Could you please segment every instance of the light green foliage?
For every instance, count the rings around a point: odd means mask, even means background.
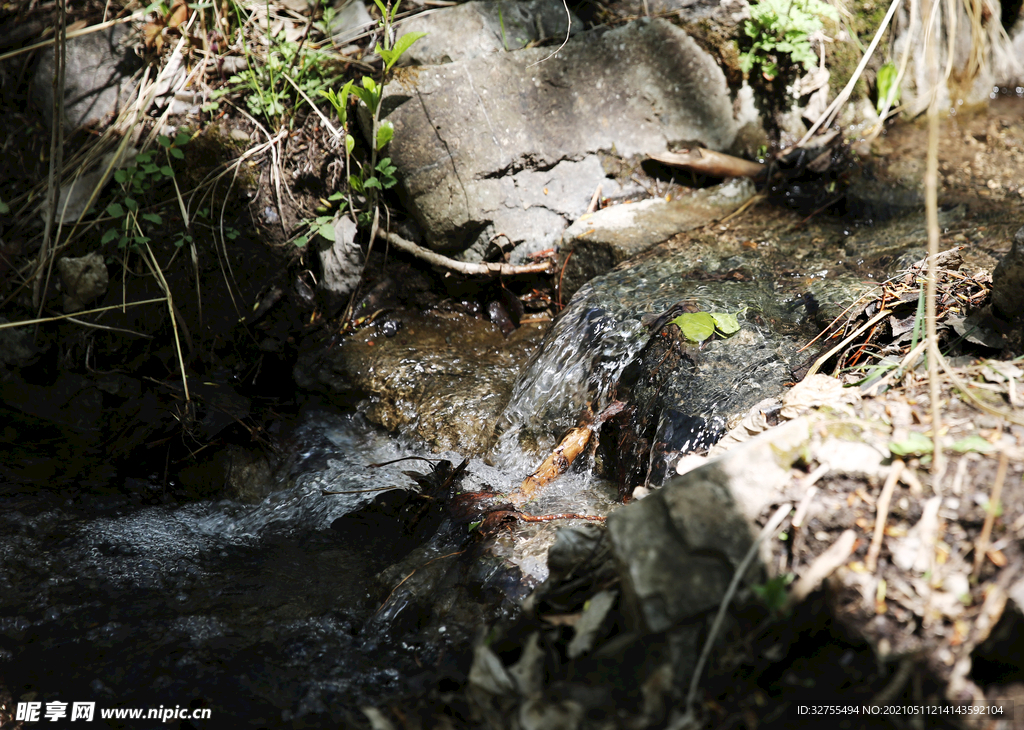
[[[795,580],[795,575],[791,573],[770,578],[766,583],[758,585],[752,585],[751,588],[755,594],[772,613],[778,613],[785,607],[788,596],[787,587]]]
[[[803,65],[806,70],[812,70],[819,61],[810,43],[810,35],[822,29],[822,16],[838,21],[838,13],[833,7],[819,0],[761,0],[750,7],[750,19],[744,22],[744,32],[753,42],[750,48],[740,54],[741,68],[745,74],[758,67],[764,77],[770,80],[778,76],[780,65],[787,63]]]
[[[245,101],[250,111],[255,117],[264,117],[275,129],[279,129],[285,121],[287,111],[300,108],[305,102],[288,80],[290,78],[307,96],[314,97],[321,93],[325,87],[334,81],[334,77],[328,76],[328,70],[332,67],[331,56],[325,52],[300,43],[285,40],[282,32],[271,39],[266,59],[261,63],[247,53],[248,67],[229,79],[230,86],[216,91],[210,96],[214,100],[238,91],[246,91]],[[204,105],[204,112],[217,108],[217,101]]]
[[[876,81],[877,95],[876,108],[880,115],[886,107],[891,108],[897,105],[900,99],[901,91],[897,83],[897,79],[898,73],[896,65],[892,62],[888,62],[879,69]]]
[[[703,342],[716,334],[722,337],[728,337],[739,331],[740,327],[737,315],[725,313],[694,312],[681,314],[670,322],[679,328],[686,339],[695,344]]]
[[[103,245],[114,241],[120,249],[146,244],[150,239],[146,232],[150,227],[163,225],[162,216],[149,209],[151,192],[163,182],[173,181],[175,175],[170,163],[171,159],[184,159],[182,148],[190,141],[190,134],[180,131],[174,139],[162,135],[158,136],[158,143],[164,152],[166,164],[160,164],[158,152],[153,150],[138,154],[130,165],[114,172],[114,180],[120,187],[120,193],[105,209],[106,214],[115,220],[114,225],[105,232],[101,239]]]
[[[10,212],[9,205],[0,198],[0,214],[6,214]]]
[[[987,453],[995,450],[995,446],[985,439],[977,435],[972,435],[954,442],[950,447],[952,450],[960,453],[972,452]]]
[[[931,453],[934,449],[933,440],[918,432],[910,432],[904,440],[889,442],[889,450],[895,456],[917,456]]]

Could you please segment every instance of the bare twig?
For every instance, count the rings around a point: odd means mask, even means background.
[[[514,265],[499,263],[474,263],[458,261],[426,249],[392,232],[378,231],[378,236],[397,248],[425,261],[435,266],[468,276],[515,276],[550,272],[550,262],[541,262],[532,264]]]
[[[847,560],[853,552],[856,542],[856,533],[852,530],[846,530],[827,550],[818,557],[792,587],[787,602],[787,606],[792,606],[800,602],[813,592],[821,583]]]
[[[872,541],[868,551],[865,563],[868,571],[873,573],[877,568],[877,563],[884,535],[884,529],[888,514],[891,500],[896,484],[903,472],[904,462],[898,458],[892,461],[891,468],[880,495],[876,508],[876,521]]]
[[[978,577],[989,547],[992,528],[1000,505],[1001,493],[1008,467],[1008,455],[1004,450],[1000,455],[996,476],[986,510],[986,515],[982,530],[975,547],[973,576]]]

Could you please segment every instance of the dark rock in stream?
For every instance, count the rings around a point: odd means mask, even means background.
[[[495,421],[505,405],[521,367],[538,346],[542,329],[534,324],[512,330],[506,338],[497,324],[461,314],[400,312],[389,315],[380,327],[369,326],[325,349],[321,347],[301,355],[295,369],[295,381],[301,388],[326,390],[337,401],[360,401],[368,418],[390,430],[396,430],[420,438],[438,451],[453,450],[465,455],[481,454],[491,443]]]

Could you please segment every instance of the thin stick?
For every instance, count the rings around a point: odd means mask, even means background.
[[[992,528],[999,508],[1001,493],[1008,467],[1008,453],[1004,450],[1000,455],[997,472],[986,510],[986,516],[981,533],[975,546],[975,553],[973,574],[975,579],[979,574],[989,547]]]
[[[380,230],[377,235],[392,245],[433,265],[469,276],[514,276],[549,272],[551,266],[548,262],[520,265],[513,265],[502,263],[469,263],[455,260],[421,247],[414,243],[403,238],[396,233]]]
[[[796,146],[800,147],[804,145],[822,125],[831,123],[840,107],[848,100],[856,83],[860,78],[898,7],[903,0],[893,0],[873,39],[849,81],[840,93],[808,131]]]
[[[897,482],[904,468],[904,461],[895,458],[880,495],[876,508],[876,521],[872,540],[865,563],[868,571],[874,573],[877,568],[877,563],[884,535],[884,529],[889,511],[891,499]]]
[[[887,309],[883,309],[854,332],[819,358],[808,371],[805,377],[809,377],[817,372],[822,365],[831,357],[851,342],[858,336],[892,312]]]
[[[938,113],[938,77],[933,82],[928,112],[928,141],[926,170],[924,178],[925,188],[926,220],[928,244],[927,272],[925,293],[926,299],[926,336],[928,343],[928,372],[932,436],[934,447],[931,471],[934,479],[939,480],[945,471],[945,460],[942,445],[942,419],[940,399],[939,364],[939,355],[936,321],[936,286],[938,273],[937,260],[939,249],[939,231],[937,207],[939,118]],[[936,71],[937,67],[933,45],[926,34],[926,51],[929,69]],[[935,0],[929,3],[927,25],[932,25],[932,17],[937,12]]]
[[[166,300],[162,297],[158,298],[101,307],[95,309],[56,316],[0,324],[0,330],[17,327],[49,322],[101,312],[114,309],[121,309],[128,306],[134,306],[146,304],[163,302]]]
[[[72,31],[66,33],[65,38],[70,39],[86,35],[103,30],[112,26],[144,19],[146,15],[144,11],[126,17],[112,20],[88,27]],[[54,38],[41,41],[0,55],[0,63],[8,59],[54,44],[57,39],[56,35]]]
[[[774,534],[789,514],[793,507],[789,502],[779,507],[752,543],[740,565],[736,570],[720,605],[692,677],[685,704],[686,715],[691,715],[702,672],[723,622],[729,604],[745,574],[750,564],[758,552],[760,544],[768,537]]]
[[[51,137],[46,214],[44,237],[39,252],[33,288],[33,308],[37,310],[37,317],[41,315],[43,307],[43,273],[47,271],[47,286],[49,282],[49,272],[52,264],[51,239],[57,216],[57,203],[60,185],[60,173],[62,169],[64,126],[63,122],[64,112],[66,49],[66,0],[56,0],[57,26],[53,56],[54,67],[52,85],[53,99],[52,104]]]
[[[567,18],[567,27],[566,36],[562,43],[555,51],[545,58],[527,66],[527,69],[545,62],[558,54],[567,43],[570,37],[571,27],[571,14],[567,4],[566,0],[563,0],[563,6],[565,10]]]

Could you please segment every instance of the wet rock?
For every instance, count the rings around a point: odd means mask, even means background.
[[[639,21],[614,29],[599,29],[574,37],[556,57],[544,60],[552,51],[541,48],[504,53],[409,71],[389,86],[383,109],[396,130],[389,152],[401,175],[406,201],[432,248],[451,254],[475,249],[466,256],[482,257],[494,236],[504,234],[515,243],[554,244],[567,224],[584,213],[599,183],[607,195],[614,195],[619,185],[605,176],[600,154],[624,157],[667,150],[670,146],[697,143],[716,150],[730,146],[737,131],[725,78],[715,62],[682,31],[662,20]]]
[[[335,238],[327,247],[320,250],[319,254],[322,270],[320,286],[340,299],[348,297],[358,285],[361,277],[365,255],[355,240],[357,229],[355,222],[348,215],[340,215],[335,218],[333,225]]]
[[[251,450],[235,445],[229,445],[208,459],[182,469],[178,475],[179,482],[193,495],[223,495],[244,503],[255,504],[259,503],[279,486],[274,477],[274,470],[267,455],[257,450]]]
[[[87,304],[106,293],[109,282],[108,272],[102,256],[97,251],[80,258],[61,258],[57,262],[64,294],[63,305],[65,312],[69,313],[82,310]]]
[[[561,285],[563,296],[570,295],[586,282],[637,254],[682,232],[696,228],[727,215],[752,197],[756,191],[753,182],[748,179],[736,179],[712,188],[698,190],[691,195],[669,201],[659,198],[613,206],[579,218],[562,235],[563,252],[574,252],[566,262]]]
[[[514,330],[506,340],[495,324],[459,314],[448,319],[437,315],[402,312],[392,317],[402,325],[383,337],[374,326],[364,329],[332,348],[301,355],[294,374],[299,387],[326,390],[341,400],[365,397],[360,406],[371,420],[388,428],[417,436],[437,450],[454,450],[466,455],[481,453],[491,442],[495,420],[506,403],[518,370],[539,344],[540,330],[531,324]]]
[[[997,314],[1012,322],[1019,322],[1024,315],[1024,226],[1016,232],[1010,250],[998,265],[993,273],[992,296],[992,304]]]
[[[31,329],[27,327],[12,327],[0,329],[0,379],[2,379],[7,369],[24,367],[29,364],[35,359],[37,352],[32,343]],[[9,324],[9,319],[0,316],[0,324]]]
[[[416,42],[405,56],[412,65],[434,65],[464,60],[501,52],[519,50],[534,42],[555,37],[565,39],[568,17],[564,5],[557,0],[546,0],[483,2],[476,0],[436,12],[416,16],[402,26],[403,33],[424,32],[428,34]],[[582,26],[582,22],[572,14],[572,35],[576,34]]]
[[[133,74],[141,65],[141,60],[124,44],[130,31],[125,25],[118,25],[105,30],[68,40],[66,54],[65,100],[66,131],[91,123],[100,122],[110,115],[115,114],[134,88]],[[48,123],[52,123],[53,95],[53,48],[46,51],[35,73],[34,88],[37,104]]]

